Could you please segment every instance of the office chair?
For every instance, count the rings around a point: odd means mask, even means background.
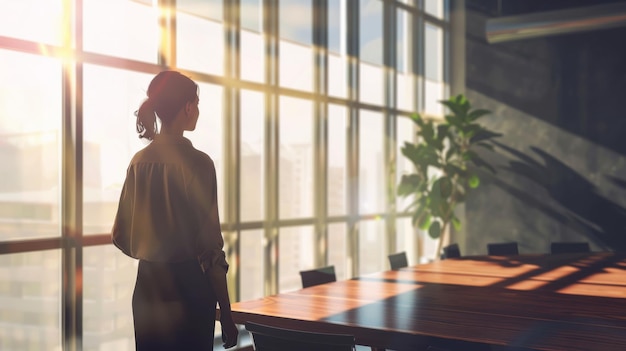
[[[309,270],[300,271],[300,274],[303,288],[322,284],[336,281],[336,276],[334,266],[330,265],[332,266],[328,266],[315,269]]]
[[[408,261],[407,257],[406,252],[402,251],[404,252],[400,252],[388,255],[390,266],[392,270],[396,270],[400,268],[407,267],[408,265]]]
[[[291,351],[295,350],[302,351],[355,351],[355,340],[354,336],[345,334],[332,334],[300,331],[275,327],[250,322],[246,322],[245,328],[250,334],[252,338],[255,351]]]
[[[591,252],[590,248],[589,243],[585,242],[552,242],[551,245],[551,254],[572,253],[586,253]]]
[[[487,246],[488,255],[495,256],[519,255],[518,245],[517,242],[510,242],[506,243],[488,243]]]
[[[447,246],[443,248],[443,252],[442,259],[455,258],[461,257],[461,254],[460,249],[457,243],[455,243]]]
[[[426,351],[491,351],[490,345],[477,343],[468,342],[460,341],[454,342],[443,342],[443,345],[429,345]]]

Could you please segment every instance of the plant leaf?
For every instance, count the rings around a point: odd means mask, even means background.
[[[480,179],[469,171],[468,163],[487,168],[495,173],[495,169],[482,159],[475,151],[472,146],[482,147],[494,151],[494,146],[487,140],[502,135],[488,130],[475,120],[490,113],[490,111],[483,109],[472,110],[469,101],[464,95],[460,94],[439,102],[450,111],[445,116],[445,121],[437,123],[424,119],[417,113],[410,117],[418,125],[416,143],[405,142],[401,150],[402,154],[412,162],[415,167],[414,172],[402,177],[396,189],[399,195],[415,197],[407,208],[407,212],[411,213],[413,225],[429,231],[430,237],[437,238],[441,236],[442,226],[446,226],[450,223],[458,230],[461,222],[454,215],[454,206],[465,201],[468,192],[480,184]]]
[[[397,194],[405,197],[416,193],[420,182],[421,182],[421,177],[416,174],[412,174],[408,175],[403,175],[397,189]]]
[[[421,153],[419,148],[414,144],[407,142],[406,141],[404,145],[401,149],[402,154],[406,157],[417,167],[419,166],[421,162],[420,153]]]
[[[449,124],[441,124],[437,126],[437,135],[436,139],[437,143],[437,147],[440,151],[441,150],[443,149],[444,145],[443,141],[447,138],[450,138],[449,134],[450,126]]]
[[[429,195],[430,205],[431,211],[434,216],[441,217],[442,213],[441,208],[441,202],[446,200],[442,199],[441,192],[441,179],[436,179],[433,184]]]
[[[410,118],[420,129],[424,124],[425,123],[422,117],[419,113],[416,113],[410,116]]]
[[[432,122],[427,122],[422,125],[420,131],[419,129],[418,135],[420,135],[428,145],[432,144],[433,139],[435,134],[434,129]]]
[[[419,222],[418,223],[420,229],[425,230],[429,229],[430,225],[431,227],[431,222],[432,216],[428,214],[425,214],[425,215],[421,217]]]
[[[461,123],[458,119],[456,115],[446,115],[445,118],[446,122],[450,125],[458,128],[459,126],[460,128]]]
[[[457,175],[462,178],[467,177],[467,171],[455,165],[455,164],[450,163],[446,165],[445,165],[444,169],[447,174],[451,177],[455,175]]]
[[[432,223],[428,229],[429,236],[434,239],[436,239],[440,237],[441,231],[441,226],[439,222],[437,221],[436,221]]]
[[[445,160],[447,161],[451,159],[457,152],[458,148],[459,147],[455,144],[452,145],[451,144],[445,154]]]
[[[478,176],[477,175],[473,175],[468,178],[468,183],[469,187],[473,189],[478,187],[480,183],[480,180]]]
[[[484,109],[478,109],[471,111],[468,115],[468,119],[471,121],[473,121],[477,119],[486,115],[491,114],[491,111]]]
[[[450,109],[455,115],[459,115],[461,111],[460,110],[460,106],[454,100],[450,99],[451,100],[444,100],[438,101],[442,104]]]
[[[426,210],[426,206],[421,206],[413,213],[412,218],[412,222],[415,227],[416,223],[420,223],[422,220],[424,216],[428,215],[428,213]]]
[[[443,177],[439,179],[439,182],[440,194],[442,198],[447,198],[451,195],[452,191],[452,183],[449,177]]]
[[[453,226],[456,231],[460,231],[461,229],[461,223],[459,219],[455,216],[451,219],[451,222]]]

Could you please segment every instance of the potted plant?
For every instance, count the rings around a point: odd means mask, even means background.
[[[413,115],[412,119],[418,127],[416,143],[406,142],[401,149],[402,154],[414,164],[414,172],[402,175],[397,191],[398,195],[404,197],[414,197],[406,210],[412,213],[412,224],[428,232],[429,236],[439,240],[436,259],[438,260],[450,223],[456,230],[460,230],[461,223],[455,212],[456,205],[464,202],[470,190],[479,186],[480,180],[476,172],[476,167],[483,167],[494,173],[495,169],[482,159],[475,151],[476,147],[483,147],[493,151],[493,146],[487,140],[499,136],[477,123],[478,119],[492,112],[482,109],[471,109],[470,103],[464,95],[459,95],[440,102],[450,110],[450,114],[445,116],[445,120],[438,123],[430,120],[425,120],[418,114]]]

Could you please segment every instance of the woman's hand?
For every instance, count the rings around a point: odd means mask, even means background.
[[[223,312],[220,316],[220,322],[222,330],[222,335],[223,347],[227,349],[236,346],[238,341],[238,334],[239,332],[234,322],[230,313],[224,314]]]
[[[202,265],[204,273],[213,289],[219,305],[219,318],[222,329],[222,339],[224,348],[230,348],[237,345],[238,337],[239,332],[232,318],[230,303],[227,286],[226,274],[227,268],[222,265],[210,264],[206,266]],[[204,262],[202,259],[200,262]]]

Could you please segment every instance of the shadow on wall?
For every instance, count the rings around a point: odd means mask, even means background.
[[[606,176],[606,178],[619,187],[623,189],[626,189],[626,180],[622,179],[612,176]]]
[[[626,209],[602,194],[594,184],[557,158],[533,145],[530,149],[534,155],[529,155],[499,142],[492,142],[502,151],[509,160],[507,165],[501,167],[505,172],[509,172],[527,179],[540,189],[544,189],[545,193],[540,197],[534,196],[531,192],[517,188],[497,177],[491,178],[491,182],[519,200],[526,206],[537,210],[573,231],[580,233],[599,246],[613,251],[626,252]],[[611,176],[605,176],[605,180],[626,191],[626,180]],[[545,201],[546,195],[550,201]],[[541,161],[536,161],[537,156]]]
[[[466,87],[556,127],[626,156],[626,145],[623,136],[626,131],[626,121],[623,105],[623,99],[626,89],[626,45],[618,45],[626,35],[626,27],[491,44],[485,41],[485,24],[488,16],[474,11],[468,11],[466,44],[467,70]],[[518,5],[524,6],[525,1],[518,1]],[[590,5],[592,0],[586,0]]]
[[[469,10],[466,19],[466,95],[475,105],[495,112],[483,121],[490,129],[503,134],[496,155],[485,155],[485,159],[496,167],[498,175],[482,174],[483,185],[469,196],[466,208],[466,253],[483,254],[489,241],[516,241],[520,243],[520,252],[546,252],[550,241],[570,241],[589,240],[593,250],[626,251],[626,121],[623,103],[626,90],[626,46],[615,45],[626,35],[626,28],[622,28],[493,44],[488,44],[485,39],[485,22],[490,14]]]

